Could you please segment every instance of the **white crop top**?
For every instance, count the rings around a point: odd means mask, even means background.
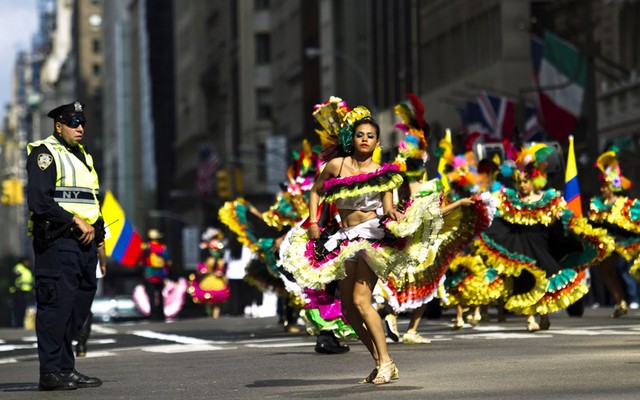
[[[355,197],[344,198],[335,200],[334,203],[338,208],[340,210],[347,210],[370,211],[376,210],[382,207],[381,193],[377,192],[365,194]]]

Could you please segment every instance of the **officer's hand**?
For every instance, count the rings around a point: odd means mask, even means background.
[[[82,233],[78,239],[80,243],[86,245],[90,243],[94,240],[95,236],[95,231],[94,227],[76,215],[74,215],[73,219],[76,224]]]

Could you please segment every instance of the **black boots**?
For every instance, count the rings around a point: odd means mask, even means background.
[[[39,391],[66,390],[73,390],[78,387],[74,380],[67,375],[63,372],[59,371],[60,372],[46,373],[40,375],[39,386]]]
[[[325,354],[340,354],[348,352],[350,349],[348,345],[340,343],[335,336],[332,331],[321,331],[317,338],[316,346],[314,350],[318,353]]]
[[[77,388],[85,388],[96,387],[101,386],[102,382],[99,378],[89,377],[85,375],[80,373],[74,369],[68,370],[62,371],[70,380],[76,384]]]
[[[79,388],[88,388],[101,386],[102,382],[100,379],[86,376],[73,369],[50,373],[44,373],[40,375],[39,386],[39,391],[69,390],[73,390]]]

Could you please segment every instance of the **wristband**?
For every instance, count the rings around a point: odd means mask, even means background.
[[[309,221],[309,225],[311,226],[312,225],[318,225],[318,222],[316,221]]]

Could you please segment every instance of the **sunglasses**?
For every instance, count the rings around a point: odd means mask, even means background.
[[[64,124],[70,127],[71,128],[76,128],[81,125],[84,127],[85,125],[86,127],[86,123],[85,119],[71,118],[73,119],[68,120],[64,121],[66,120],[60,121]]]

